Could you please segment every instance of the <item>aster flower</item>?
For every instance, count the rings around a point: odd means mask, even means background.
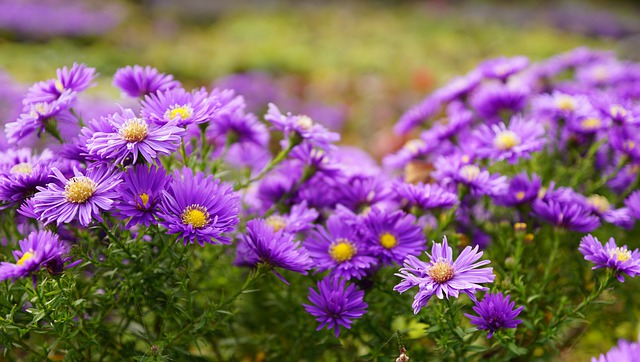
[[[339,336],[341,326],[345,328],[350,329],[353,320],[359,318],[366,313],[367,303],[363,302],[364,292],[358,289],[352,284],[347,285],[344,279],[326,277],[317,284],[318,291],[309,287],[309,301],[313,304],[303,304],[307,312],[314,316],[320,324],[316,330],[319,330],[325,327],[328,329],[334,329],[335,337]]]
[[[505,193],[494,198],[497,204],[510,207],[529,203],[536,199],[541,188],[541,179],[535,173],[529,177],[525,171],[515,176],[509,181],[509,185],[507,190]]]
[[[65,243],[61,241],[57,235],[49,231],[34,231],[27,237],[19,242],[20,250],[13,251],[13,255],[17,263],[0,262],[0,280],[24,278],[36,272],[42,268],[49,268],[49,265],[55,266],[63,260],[63,256],[69,252],[69,248]],[[55,271],[59,270],[56,266]]]
[[[599,218],[593,214],[590,208],[579,200],[568,200],[547,198],[545,199],[538,199],[533,202],[533,211],[532,216],[536,217],[541,220],[555,226],[578,232],[589,232],[597,229],[600,225]]]
[[[315,209],[307,207],[307,203],[304,199],[301,203],[293,205],[289,214],[282,215],[276,214],[270,216],[266,218],[266,222],[272,227],[275,232],[282,230],[287,233],[293,234],[299,232],[308,230],[313,228],[313,222],[318,218],[319,214]]]
[[[0,174],[0,210],[17,204],[32,196],[36,193],[38,187],[44,187],[49,183],[50,167],[48,164],[42,164],[20,163],[15,165],[5,174]]]
[[[299,141],[306,140],[316,146],[324,150],[329,150],[332,143],[340,140],[340,135],[327,129],[323,126],[315,122],[307,116],[303,115],[292,116],[289,112],[286,116],[282,114],[276,105],[270,102],[268,112],[264,118],[271,123],[276,130],[283,132],[286,138],[293,137],[297,137]]]
[[[555,90],[552,94],[542,94],[532,99],[532,109],[534,113],[556,120],[562,119],[566,119],[576,113],[591,109],[591,104],[586,96],[566,94]]]
[[[627,197],[624,202],[626,206],[629,210],[632,216],[636,219],[640,219],[640,190],[636,190]]]
[[[141,114],[144,119],[161,125],[169,123],[173,123],[177,126],[182,127],[192,124],[199,124],[207,122],[211,120],[220,106],[217,99],[209,97],[208,93],[203,89],[188,92],[181,88],[176,88],[165,91],[158,91],[157,93],[146,96],[142,103]]]
[[[529,158],[531,153],[542,150],[545,142],[544,137],[545,131],[542,125],[537,121],[528,121],[518,115],[511,119],[508,126],[502,123],[491,125],[484,125],[473,133],[478,141],[476,152],[476,156],[490,159],[496,161],[507,160],[513,164],[517,163],[519,158]]]
[[[636,249],[632,251],[628,250],[626,245],[618,247],[613,237],[603,246],[599,240],[591,235],[586,235],[582,239],[578,250],[583,254],[585,259],[594,263],[596,265],[591,269],[607,268],[612,269],[616,274],[617,279],[621,282],[625,280],[623,274],[634,277],[640,273],[640,252]]]
[[[482,301],[477,301],[473,309],[477,316],[464,313],[479,330],[488,330],[487,338],[491,338],[496,331],[507,328],[516,328],[518,324],[522,323],[523,320],[515,319],[524,308],[521,306],[514,309],[515,303],[510,301],[510,296],[505,296],[501,292],[496,293],[487,293]]]
[[[244,241],[251,253],[247,256],[246,261],[249,265],[265,264],[273,268],[280,268],[293,271],[301,274],[306,275],[308,270],[313,266],[313,262],[310,257],[308,252],[304,247],[300,247],[300,242],[293,242],[293,236],[280,230],[276,232],[264,219],[254,219],[247,222],[247,234],[242,236]],[[290,284],[274,269],[273,271],[285,284]]]
[[[592,357],[591,362],[636,362],[640,361],[640,343],[636,342],[630,342],[622,339],[618,341],[618,345],[614,347],[605,354],[601,354],[599,357]]]
[[[365,276],[368,270],[376,264],[376,259],[369,255],[366,244],[364,243],[359,235],[357,228],[336,215],[331,215],[326,223],[326,228],[319,226],[311,232],[304,244],[314,261],[319,272],[330,270],[330,275],[347,279],[355,278],[360,279]]]
[[[243,96],[239,96],[234,98],[222,106],[216,113],[207,129],[206,135],[208,139],[217,142],[222,149],[228,138],[233,143],[252,143],[263,147],[267,145],[269,141],[269,133],[266,126],[258,120],[255,115],[244,111],[245,105]]]
[[[74,102],[78,92],[81,92],[94,85],[93,81],[96,77],[95,68],[88,67],[84,64],[74,63],[70,70],[66,66],[57,70],[57,79],[51,79],[46,81],[38,82],[31,86],[28,91],[23,102],[26,104],[51,103],[57,100],[65,93],[69,93],[73,95]]]
[[[486,78],[497,79],[504,82],[511,76],[525,69],[529,64],[528,58],[521,56],[516,56],[511,58],[501,57],[487,60],[480,64],[478,68]]]
[[[143,67],[135,64],[133,67],[129,66],[117,70],[113,79],[113,85],[121,89],[127,95],[131,97],[138,98],[155,93],[159,91],[167,91],[175,88],[180,87],[180,83],[174,79],[172,75],[161,73],[155,68],[149,66]]]
[[[374,205],[364,218],[364,225],[368,231],[366,240],[370,253],[381,260],[383,264],[390,265],[395,264],[401,264],[408,255],[418,255],[426,249],[426,241],[421,227],[417,225],[415,215],[407,214],[400,210],[392,212],[388,211]]]
[[[455,185],[462,184],[468,187],[473,195],[482,195],[495,196],[503,194],[506,190],[508,186],[506,177],[498,174],[491,174],[486,170],[482,169],[476,165],[468,163],[469,158],[464,156],[454,155],[446,157],[439,157],[434,164],[436,170],[432,173],[433,177],[446,187],[454,187]]]
[[[584,198],[584,202],[591,208],[592,212],[596,214],[609,223],[625,229],[631,229],[634,224],[634,220],[629,209],[625,207],[614,209],[606,197],[596,194]]]
[[[351,176],[341,178],[336,185],[336,192],[338,195],[338,199],[341,204],[356,212],[360,212],[369,207],[377,203],[391,200],[392,196],[389,183],[380,175],[369,176],[369,175],[356,174]]]
[[[450,102],[456,100],[464,100],[480,83],[482,79],[482,75],[480,71],[474,70],[464,75],[453,79],[434,93],[434,97],[444,102]]]
[[[445,189],[436,184],[428,184],[418,183],[417,185],[401,182],[396,182],[393,187],[394,192],[396,193],[399,199],[406,200],[407,206],[412,207],[416,206],[424,210],[428,210],[442,208],[447,209],[459,204],[458,195]]]
[[[428,264],[411,255],[405,259],[403,268],[395,275],[403,279],[394,289],[400,293],[402,293],[418,285],[419,291],[415,296],[412,306],[416,315],[435,294],[440,299],[452,297],[458,298],[460,292],[466,293],[472,300],[476,300],[475,292],[479,290],[487,290],[479,284],[484,283],[490,283],[494,281],[495,276],[491,267],[485,268],[478,268],[490,263],[489,259],[477,261],[482,257],[483,253],[478,251],[479,247],[472,248],[468,245],[454,262],[452,248],[448,246],[446,236],[442,244],[433,242],[431,254],[426,253],[429,258]]]
[[[46,225],[55,221],[57,225],[64,223],[69,223],[74,220],[79,220],[80,224],[86,227],[94,220],[101,221],[100,211],[110,211],[113,201],[117,196],[116,188],[121,181],[119,173],[114,173],[112,169],[104,164],[83,171],[73,168],[73,177],[68,179],[55,167],[51,169],[53,176],[57,181],[49,183],[46,187],[37,187],[39,192],[33,196],[34,204],[34,210]]]
[[[87,140],[86,147],[90,155],[96,156],[103,160],[112,159],[118,164],[123,164],[130,159],[132,163],[136,163],[140,154],[147,163],[154,163],[158,156],[164,154],[168,155],[178,149],[182,137],[185,133],[184,129],[176,126],[172,123],[161,125],[150,123],[139,117],[130,109],[122,109],[120,113],[115,113],[105,118],[102,122],[108,122],[112,128],[106,132],[98,131],[92,133],[91,138]]]
[[[143,165],[137,165],[123,173],[123,181],[120,186],[118,202],[116,206],[118,218],[131,218],[124,227],[129,228],[134,225],[140,224],[148,226],[154,223],[159,212],[159,206],[161,199],[161,194],[170,180],[170,178],[162,167]]]
[[[231,244],[231,237],[222,234],[233,230],[238,222],[239,202],[239,195],[235,193],[230,185],[219,180],[214,180],[212,174],[206,177],[202,172],[198,172],[194,175],[191,169],[185,168],[181,170],[176,170],[173,175],[173,181],[167,190],[162,191],[161,211],[159,215],[163,220],[160,224],[166,228],[169,234],[178,234],[178,240],[182,240],[184,244],[198,242],[202,247],[206,243],[216,243]]]
[[[413,129],[421,124],[436,114],[440,110],[442,103],[441,99],[430,95],[416,105],[415,105],[403,114],[395,125],[393,129],[396,134],[401,135],[407,134]]]
[[[489,122],[495,122],[499,120],[502,115],[506,112],[513,114],[520,111],[525,107],[530,91],[528,87],[521,85],[488,84],[476,89],[471,98],[471,103],[474,109],[485,119]]]

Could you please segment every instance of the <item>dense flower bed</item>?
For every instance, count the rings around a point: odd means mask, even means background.
[[[112,83],[135,102],[112,113],[78,109],[79,99],[97,80],[96,70],[81,63],[59,69],[56,78],[33,84],[22,101],[23,112],[5,127],[8,143],[0,158],[1,231],[6,240],[1,264],[0,339],[10,357],[92,359],[171,358],[322,360],[367,358],[428,359],[550,359],[572,346],[584,331],[586,314],[607,302],[617,307],[607,311],[613,321],[628,318],[615,311],[628,308],[637,292],[620,288],[625,279],[640,274],[640,253],[630,245],[636,219],[640,218],[640,194],[637,190],[640,65],[616,59],[612,54],[581,48],[532,65],[526,57],[492,59],[435,91],[401,117],[393,130],[413,138],[379,165],[361,149],[337,145],[340,135],[306,115],[292,114],[270,102],[262,119],[248,110],[242,95],[224,88],[186,90],[174,77],[150,67],[132,66],[118,69]],[[600,360],[615,360],[621,354],[633,355],[638,343],[623,342]]]

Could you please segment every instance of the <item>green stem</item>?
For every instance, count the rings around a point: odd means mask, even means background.
[[[288,156],[291,151],[297,144],[290,139],[289,142],[289,146],[286,148],[281,150],[258,175],[242,183],[236,185],[234,189],[237,191],[245,188],[254,182],[261,180],[266,174],[279,164]]]

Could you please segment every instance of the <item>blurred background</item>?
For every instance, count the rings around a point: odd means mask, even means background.
[[[115,103],[130,105],[132,100],[123,98],[111,83],[112,74],[120,67],[136,64],[153,66],[165,73],[171,73],[187,87],[217,87],[232,88],[245,97],[251,111],[262,115],[268,102],[276,102],[282,110],[306,114],[343,135],[343,143],[362,147],[378,158],[394,150],[404,141],[391,133],[391,126],[405,110],[435,88],[468,71],[485,59],[500,56],[524,55],[535,61],[581,46],[615,51],[622,58],[640,61],[640,1],[630,1],[387,1],[168,0],[111,1],[69,0],[0,0],[0,122],[12,122],[20,112],[22,96],[33,82],[55,77],[55,69],[79,61],[96,68],[101,75],[98,86],[88,91],[82,105],[88,114],[116,111]],[[590,331],[567,360],[583,360],[603,349],[595,347],[604,332]],[[605,332],[625,337],[634,326],[621,324],[616,330]]]

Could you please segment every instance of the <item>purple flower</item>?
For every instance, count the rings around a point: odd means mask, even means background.
[[[17,263],[0,262],[0,280],[23,278],[36,272],[43,267],[48,268],[50,263],[54,266],[63,260],[63,256],[69,252],[69,247],[59,239],[57,235],[49,231],[34,231],[27,237],[19,242],[20,250],[13,251],[13,255]],[[59,268],[53,268],[56,272]]]
[[[486,170],[481,169],[476,165],[468,163],[464,156],[453,155],[448,157],[439,157],[435,162],[436,171],[431,175],[437,180],[446,187],[452,187],[458,184],[466,185],[470,190],[473,195],[483,195],[494,196],[503,194],[507,188],[507,177],[497,174],[491,174]]]
[[[364,218],[364,224],[368,231],[366,241],[368,245],[369,252],[374,256],[380,259],[384,264],[391,265],[395,263],[400,264],[409,255],[418,255],[426,249],[426,241],[421,227],[417,225],[415,216],[407,214],[400,210],[392,212],[388,211],[376,206],[369,211]]]
[[[121,89],[126,94],[131,97],[138,98],[155,93],[159,91],[167,91],[175,88],[180,87],[180,83],[172,78],[174,76],[161,73],[155,68],[149,66],[143,67],[135,64],[133,67],[129,66],[117,70],[113,79],[113,85]]]
[[[57,182],[51,182],[46,187],[37,187],[39,192],[34,195],[34,211],[46,225],[55,221],[58,225],[65,223],[69,223],[74,220],[79,220],[80,224],[86,227],[94,220],[102,221],[100,214],[101,210],[106,211],[110,210],[114,199],[116,199],[118,194],[116,188],[121,181],[120,175],[105,165],[100,165],[81,172],[74,167],[72,178],[68,179],[55,167],[51,169]]]
[[[555,226],[578,232],[590,232],[596,229],[600,226],[599,218],[593,214],[591,210],[588,206],[576,199],[570,200],[547,198],[542,199],[536,199],[533,203],[533,211],[532,216],[536,217],[541,220]]]
[[[123,182],[120,186],[119,191],[120,196],[116,208],[118,211],[118,217],[123,218],[131,218],[124,227],[129,228],[134,225],[141,224],[147,226],[154,224],[159,212],[159,207],[161,199],[161,194],[170,180],[170,178],[162,167],[143,165],[137,165],[123,173]]]
[[[292,137],[298,138],[298,142],[305,140],[322,149],[328,151],[331,147],[331,143],[335,142],[340,140],[340,135],[327,129],[323,126],[315,122],[307,116],[303,115],[292,116],[291,114],[283,115],[275,104],[270,103],[268,112],[264,118],[271,123],[275,129],[281,131],[287,138]]]
[[[477,89],[473,94],[471,98],[471,103],[478,113],[489,122],[497,122],[505,112],[510,112],[507,114],[513,114],[520,111],[525,107],[530,91],[528,87],[521,85],[487,84]]]
[[[636,249],[632,251],[628,250],[626,245],[618,247],[613,237],[603,246],[599,240],[591,235],[586,235],[582,239],[578,250],[583,254],[585,259],[594,263],[596,265],[591,269],[607,268],[612,269],[616,274],[617,278],[620,282],[624,282],[624,278],[623,274],[633,277],[640,274],[640,252]]]
[[[239,195],[235,193],[230,185],[219,180],[214,180],[212,175],[205,177],[202,172],[198,172],[194,175],[191,169],[185,168],[181,170],[176,170],[173,175],[173,181],[167,190],[162,191],[161,211],[159,215],[163,220],[160,224],[166,228],[170,234],[179,234],[178,241],[182,240],[184,244],[198,242],[202,247],[206,243],[216,243],[231,244],[231,238],[222,233],[233,231],[238,222],[239,204]]]
[[[445,209],[450,208],[458,204],[459,202],[457,194],[451,192],[443,188],[436,184],[428,184],[418,183],[417,185],[401,182],[395,182],[393,189],[399,199],[406,200],[407,206],[411,207],[416,206],[426,211],[427,210],[443,208]]]
[[[290,213],[287,215],[281,215],[275,214],[267,217],[266,222],[272,227],[275,232],[282,230],[288,233],[295,233],[307,230],[313,228],[313,222],[317,219],[319,214],[315,209],[307,207],[307,202],[303,201],[300,203],[292,206]]]
[[[337,338],[340,333],[340,326],[350,329],[353,320],[359,318],[366,313],[367,303],[363,302],[364,292],[358,289],[352,284],[346,285],[346,281],[342,279],[327,277],[317,283],[318,292],[312,288],[309,288],[309,301],[313,304],[303,304],[307,312],[314,316],[320,324],[316,330],[320,330],[326,326],[329,329],[333,329]]]
[[[494,332],[506,328],[516,328],[518,324],[522,323],[523,320],[515,319],[524,308],[521,306],[514,309],[515,303],[510,301],[510,296],[504,297],[502,293],[487,293],[482,301],[477,302],[473,308],[478,316],[472,315],[464,313],[479,330],[485,330],[489,331],[487,338],[491,338]]]
[[[508,190],[503,194],[495,198],[497,204],[510,207],[529,203],[536,199],[541,186],[541,179],[535,174],[529,177],[526,172],[522,172],[512,178],[509,182]]]
[[[158,156],[162,154],[168,155],[178,149],[182,137],[185,133],[184,129],[176,126],[172,123],[160,125],[148,122],[144,119],[139,117],[130,109],[122,109],[120,113],[115,113],[105,118],[102,122],[108,122],[112,128],[107,132],[98,131],[93,133],[86,146],[89,154],[104,160],[114,159],[115,163],[121,165],[130,160],[135,164],[140,154],[147,163],[154,163]]]
[[[243,235],[243,239],[250,251],[245,260],[249,265],[255,266],[260,263],[266,264],[273,268],[281,268],[306,275],[308,270],[313,266],[313,262],[308,252],[304,247],[300,247],[300,242],[293,242],[293,235],[282,231],[283,230],[276,231],[263,219],[254,219],[247,222],[247,234]],[[274,270],[273,271],[284,283],[289,284],[279,273]]]
[[[504,123],[490,125],[484,125],[473,134],[479,142],[476,151],[476,156],[490,159],[496,161],[507,160],[513,164],[517,163],[519,158],[530,158],[531,153],[542,150],[545,142],[544,137],[545,131],[542,125],[537,121],[528,121],[519,116],[514,116],[507,127]]]
[[[482,79],[482,73],[476,70],[473,70],[465,75],[455,78],[444,86],[436,91],[433,96],[444,102],[450,102],[457,99],[462,100],[468,96],[480,83]]]
[[[200,124],[210,121],[213,117],[219,106],[217,99],[211,98],[204,89],[187,92],[182,88],[177,88],[169,90],[162,91],[146,96],[142,103],[141,114],[144,119],[161,125],[172,123],[180,127],[183,127],[190,124]]]
[[[356,212],[361,212],[373,205],[380,202],[391,200],[392,196],[389,182],[383,179],[381,175],[368,175],[356,174],[349,177],[343,177],[338,185],[336,185],[336,191],[338,195],[338,199],[339,203]]]
[[[478,68],[482,73],[484,77],[488,78],[497,79],[504,82],[512,75],[521,71],[529,65],[529,59],[523,56],[516,56],[511,58],[501,57],[484,61]]]
[[[631,214],[635,219],[640,219],[640,190],[636,190],[627,197],[624,202]]]
[[[435,294],[440,299],[451,296],[457,298],[460,292],[466,293],[472,300],[476,299],[474,294],[478,290],[487,290],[479,283],[490,283],[494,281],[495,276],[491,267],[485,268],[478,268],[491,262],[487,260],[478,261],[482,256],[484,252],[478,252],[478,245],[473,249],[468,245],[454,262],[452,248],[448,246],[446,236],[441,244],[433,242],[431,254],[426,253],[430,261],[426,263],[411,255],[404,260],[404,267],[400,269],[400,273],[394,274],[404,279],[393,288],[400,293],[404,292],[417,285],[419,290],[415,296],[412,306],[416,315]]]
[[[358,234],[358,230],[337,215],[331,215],[327,221],[326,228],[319,226],[311,232],[304,245],[308,250],[316,265],[319,272],[330,270],[330,275],[340,277],[347,279],[355,278],[360,279],[364,276],[370,268],[376,264],[376,259],[369,255],[366,245]]]
[[[439,98],[430,95],[420,102],[419,104],[415,105],[403,114],[395,125],[393,129],[396,134],[401,135],[407,134],[414,128],[418,126],[436,114],[440,109],[442,102]]]
[[[51,159],[53,155],[50,151],[46,150],[40,155],[31,155],[31,150],[27,148],[23,148],[16,151],[10,150],[5,153],[0,153],[0,158],[3,158],[6,163],[0,163],[0,197],[1,209],[20,203],[35,194],[38,186],[46,186],[49,181]]]
[[[592,357],[591,362],[640,362],[640,343],[636,342],[631,342],[624,340],[619,340],[618,345],[614,347],[605,354],[602,354],[598,357]]]
[[[244,111],[245,105],[243,96],[237,96],[222,106],[216,113],[212,121],[207,130],[207,138],[217,143],[222,150],[228,139],[231,143],[252,143],[263,147],[267,145],[269,141],[269,133],[266,126],[258,120],[255,115]]]

